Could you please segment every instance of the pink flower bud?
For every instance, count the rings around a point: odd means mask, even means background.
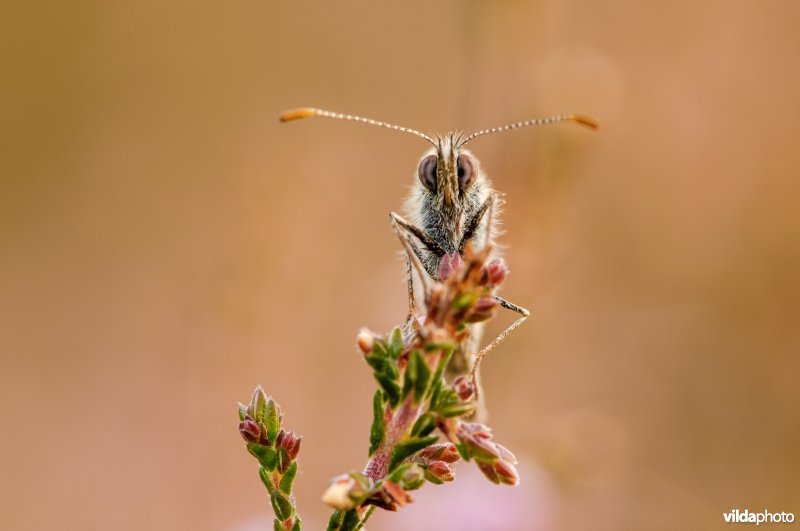
[[[460,459],[457,449],[453,443],[448,442],[446,443],[440,443],[432,445],[419,452],[417,455],[422,458],[429,461],[443,461],[447,463],[454,463]]]
[[[500,480],[496,472],[492,463],[488,462],[482,462],[478,461],[477,465],[481,471],[492,483],[499,484]]]
[[[354,473],[339,476],[333,479],[330,486],[323,495],[322,501],[328,505],[337,509],[346,510],[357,506],[364,502],[373,487],[371,480],[362,474]]]
[[[446,446],[439,456],[438,459],[447,463],[454,463],[460,460],[461,457],[457,450],[455,445],[451,443],[446,443]]]
[[[428,471],[430,475],[439,480],[447,482],[455,480],[455,471],[451,465],[443,461],[433,461],[428,464]]]
[[[336,509],[343,510],[349,510],[357,505],[350,495],[353,490],[358,487],[356,481],[348,475],[343,475],[334,479],[329,487],[324,493],[321,500],[326,504]]]
[[[456,251],[455,253],[443,255],[440,260],[438,272],[438,280],[443,281],[447,280],[450,276],[461,268],[462,262],[461,256]]]
[[[390,480],[386,479],[381,483],[381,491],[397,506],[402,507],[411,502],[413,502],[413,498],[398,485]]]
[[[464,440],[467,444],[470,454],[477,460],[493,460],[499,458],[500,455],[495,444],[486,439],[474,435],[466,438]]]
[[[463,401],[467,401],[473,396],[474,392],[474,387],[472,382],[470,378],[464,375],[458,377],[454,380],[452,385],[459,397]]]
[[[294,460],[298,455],[302,438],[295,435],[293,432],[290,431],[285,433],[281,439],[279,436],[280,442],[277,443],[284,448],[289,456],[290,460]]]
[[[485,321],[493,316],[499,306],[499,301],[489,294],[486,294],[481,296],[478,300],[472,307],[471,313],[467,320],[472,323]]]
[[[494,470],[498,478],[501,483],[514,486],[519,483],[519,475],[514,465],[502,459],[499,459],[493,463]]]
[[[459,431],[465,433],[473,434],[484,439],[488,439],[492,437],[491,430],[488,426],[480,423],[472,423],[462,422],[459,427]]]
[[[401,477],[399,482],[401,487],[406,491],[415,490],[421,487],[425,482],[425,477],[424,472],[419,464],[414,464]]]
[[[517,464],[517,460],[513,453],[503,446],[495,442],[495,445],[500,453],[500,458],[512,464]]]
[[[470,454],[477,461],[492,462],[500,457],[500,451],[494,443],[489,440],[492,436],[489,428],[483,424],[475,423],[462,423],[457,432],[457,437],[465,443]]]
[[[357,338],[357,346],[365,355],[371,353],[374,343],[374,336],[367,328],[362,328],[359,332]]]
[[[491,287],[495,287],[501,284],[505,279],[509,271],[503,259],[497,258],[488,263],[483,270],[481,278],[481,284]]]
[[[244,421],[240,422],[239,426],[239,430],[244,440],[248,443],[257,443],[259,439],[260,433],[259,428],[257,424],[253,419],[248,416]]]

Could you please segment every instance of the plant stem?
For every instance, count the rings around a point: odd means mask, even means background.
[[[388,471],[388,464],[395,447],[410,430],[419,415],[421,405],[413,406],[413,392],[387,422],[385,432],[384,441],[369,461],[365,467],[364,474],[374,481],[377,481],[385,477]]]
[[[365,513],[364,516],[356,527],[354,531],[358,531],[364,527],[368,519],[369,519],[376,509],[376,506],[373,505],[368,508]]]

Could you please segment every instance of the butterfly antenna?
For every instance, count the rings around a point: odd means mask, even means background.
[[[477,137],[492,133],[501,132],[529,126],[542,125],[548,125],[563,122],[571,122],[583,125],[594,129],[598,129],[598,123],[593,119],[585,115],[573,114],[567,115],[557,115],[546,118],[532,119],[504,126],[481,130],[470,134],[464,138],[460,145],[462,146],[471,140]]]
[[[339,113],[313,108],[299,108],[283,112],[279,117],[280,122],[285,122],[303,118],[318,116],[335,119],[359,122],[413,134],[426,140],[437,147],[437,142],[430,136],[416,130],[359,116]]]

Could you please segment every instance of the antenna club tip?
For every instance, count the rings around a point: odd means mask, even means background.
[[[570,121],[589,127],[593,129],[598,129],[599,125],[597,121],[590,117],[584,115],[576,114],[571,114],[566,118]]]
[[[285,111],[279,115],[279,122],[286,122],[295,120],[315,116],[317,113],[317,109],[307,107],[303,108],[292,109]]]

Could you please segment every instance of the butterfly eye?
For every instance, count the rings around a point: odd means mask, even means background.
[[[475,178],[475,167],[474,162],[471,157],[465,154],[463,154],[458,156],[457,163],[457,171],[460,189],[465,190],[471,186]]]
[[[418,175],[421,183],[426,188],[431,191],[435,191],[437,184],[437,155],[431,154],[424,158],[420,163],[418,171]]]

